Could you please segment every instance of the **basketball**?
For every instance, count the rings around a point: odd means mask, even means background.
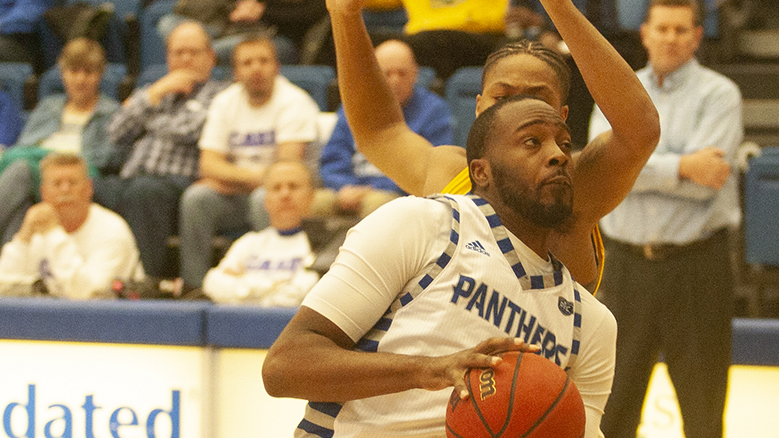
[[[473,368],[466,373],[465,380],[470,396],[462,400],[457,392],[453,391],[446,411],[446,432],[448,438],[513,438],[517,437],[540,438],[581,438],[585,431],[585,411],[581,397],[574,383],[563,370],[550,361],[535,354],[519,352],[509,352],[502,355],[503,361],[494,368]]]

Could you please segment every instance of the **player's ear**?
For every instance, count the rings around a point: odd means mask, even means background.
[[[568,105],[564,105],[560,110],[560,114],[563,121],[566,121],[569,113],[569,109]]]
[[[484,158],[478,158],[472,160],[469,165],[469,170],[471,178],[476,187],[487,187],[492,180],[490,163]]]

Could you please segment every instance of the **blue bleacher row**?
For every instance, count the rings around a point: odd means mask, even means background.
[[[164,43],[157,31],[157,24],[161,17],[173,11],[176,0],[65,0],[65,5],[79,1],[94,5],[109,3],[113,5],[114,13],[102,42],[107,52],[108,61],[112,63],[139,63],[139,71],[152,65],[164,63],[165,55]],[[645,0],[619,0],[615,4],[620,25],[624,29],[637,30],[642,22],[646,4]],[[381,11],[366,11],[365,17],[367,25],[372,28],[382,28],[394,31],[401,30],[407,19],[405,11],[400,9]],[[53,66],[62,44],[44,24],[40,32],[43,40],[45,65],[48,67]],[[707,38],[718,36],[718,27],[717,0],[705,0],[705,12],[704,27]]]
[[[36,101],[40,101],[51,94],[64,93],[64,88],[59,70],[56,66],[49,69],[36,79],[30,65],[21,63],[0,63],[0,87],[9,94],[19,108],[31,109],[30,103],[25,101],[25,90],[33,80],[37,85]],[[465,67],[451,77],[446,84],[446,97],[455,115],[456,144],[464,146],[468,130],[474,118],[475,110],[475,98],[481,88],[481,67]],[[338,94],[333,91],[336,86],[335,70],[331,66],[319,65],[282,65],[280,69],[281,74],[308,92],[317,103],[322,111],[334,111],[338,104],[331,97]],[[127,96],[133,87],[137,88],[154,82],[164,76],[168,69],[164,63],[151,65],[143,70],[136,79],[129,76],[125,64],[111,63],[106,67],[101,84],[101,91],[114,99],[121,100]],[[428,67],[421,67],[418,76],[418,85],[429,89],[433,84],[435,79],[435,71]],[[211,76],[217,80],[230,80],[232,75],[229,66],[215,66]]]

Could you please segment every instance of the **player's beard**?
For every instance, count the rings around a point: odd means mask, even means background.
[[[517,171],[509,171],[499,163],[491,163],[494,184],[497,192],[502,202],[518,214],[526,218],[535,225],[545,228],[556,228],[562,225],[572,216],[573,189],[569,186],[552,187],[553,203],[542,203],[540,190],[544,189],[543,185],[532,189],[525,181]]]

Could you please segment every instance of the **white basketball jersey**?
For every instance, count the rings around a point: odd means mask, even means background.
[[[471,348],[490,337],[514,336],[541,347],[540,354],[565,369],[573,365],[578,352],[581,318],[579,290],[588,293],[572,280],[566,268],[552,257],[545,262],[518,240],[512,239],[489,204],[479,197],[448,195],[435,198],[452,205],[452,228],[449,245],[434,265],[409,282],[385,315],[357,344],[358,350],[427,356],[442,356]],[[347,402],[342,405],[333,403],[310,403],[305,417],[296,433],[297,437],[327,437],[387,436],[444,437],[445,410],[452,388],[439,391],[415,390]]]

